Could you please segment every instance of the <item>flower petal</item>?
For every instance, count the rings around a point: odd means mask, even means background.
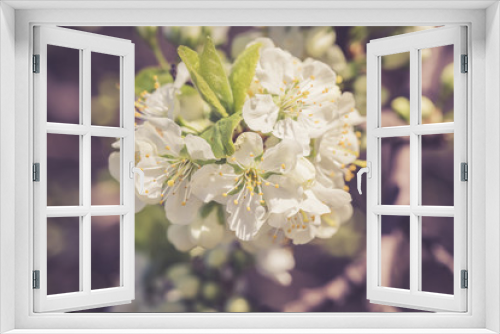
[[[276,123],[273,131],[273,135],[281,139],[288,139],[297,141],[302,149],[302,154],[307,157],[310,153],[310,145],[309,147],[310,140],[307,129],[297,122],[289,118],[286,118],[277,122]]]
[[[188,152],[190,156],[193,160],[202,160],[200,161],[214,160],[216,159],[210,146],[206,140],[198,136],[193,136],[195,135],[188,134],[185,139],[186,147]]]
[[[302,156],[302,150],[295,140],[285,139],[279,143],[271,148],[267,149],[263,156],[262,155],[263,160],[260,165],[260,168],[267,172],[277,172],[286,173],[292,170],[296,167],[298,157]]]
[[[263,197],[267,204],[270,213],[283,213],[298,206],[301,201],[303,193],[303,188],[295,181],[289,177],[278,175],[273,175],[266,179],[269,183],[269,185],[263,185]]]
[[[278,117],[279,107],[274,102],[271,95],[267,94],[266,95],[258,94],[247,100],[244,105],[242,110],[242,114],[245,121],[250,128],[255,131],[259,131],[264,133],[268,133],[272,131]]]
[[[256,133],[252,132],[245,132],[239,135],[235,143],[235,152],[229,160],[230,162],[233,161],[238,163],[242,166],[249,167],[253,166],[255,163],[255,158],[261,155],[263,151],[263,142],[261,136]]]
[[[260,204],[258,196],[251,196],[248,194],[244,196],[245,191],[242,191],[230,197],[229,198],[226,209],[229,214],[227,221],[230,230],[234,231],[237,237],[242,240],[248,241],[254,237],[265,222],[266,209]]]
[[[156,204],[160,202],[161,198],[162,188],[164,180],[164,171],[168,164],[164,163],[156,164],[158,163],[152,162],[151,164],[147,161],[142,160],[137,164],[137,168],[139,168],[143,171],[144,175],[144,191],[141,195],[138,190],[140,189],[140,177],[137,175],[135,175],[135,186],[137,190],[136,195],[140,200],[148,204]],[[163,158],[156,158],[161,161]]]
[[[290,170],[286,175],[296,180],[300,185],[306,185],[314,181],[316,173],[314,165],[305,157],[300,157],[297,159],[297,163],[294,169]]]
[[[187,225],[192,223],[196,217],[203,203],[202,201],[195,196],[188,196],[190,189],[190,187],[187,180],[183,180],[178,184],[174,186],[174,191],[169,192],[166,197],[164,206],[167,218],[172,224]]]
[[[316,198],[325,203],[330,207],[335,209],[340,208],[350,203],[352,199],[349,193],[342,189],[327,188],[320,184],[316,183],[313,189],[313,191]]]
[[[191,178],[191,182],[192,192],[201,200],[206,203],[212,201],[216,201],[222,204],[227,203],[227,198],[222,195],[231,191],[235,184],[234,177],[234,169],[230,166],[226,164],[210,164],[204,166],[193,174]]]
[[[256,68],[256,76],[259,80],[261,85],[270,93],[278,96],[281,92],[280,88],[284,88],[284,82],[291,82],[295,76],[295,69],[293,65],[293,58],[291,54],[279,48],[268,48],[261,51],[261,56]]]
[[[307,190],[303,193],[306,195],[306,199],[300,204],[300,208],[306,212],[316,215],[322,215],[331,212],[330,208],[319,199],[317,198],[312,190]]]
[[[153,118],[146,122],[136,131],[136,142],[141,139],[145,138],[153,142],[157,146],[158,154],[163,155],[168,155],[179,156],[180,152],[184,146],[184,141],[181,135],[181,128],[173,121],[167,118]]]
[[[182,62],[177,65],[176,70],[177,68],[176,77],[174,83],[174,88],[179,89],[189,80],[190,76],[186,66],[184,62]]]

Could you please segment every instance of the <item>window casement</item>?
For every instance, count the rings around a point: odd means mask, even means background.
[[[466,44],[466,28],[458,26],[436,28],[425,31],[400,35],[371,41],[367,46],[367,162],[368,166],[367,193],[367,297],[371,302],[432,311],[452,311],[465,312],[467,308],[467,291],[462,281],[467,269],[467,184],[461,174],[461,170],[467,163],[467,132],[466,119],[467,101],[466,84],[467,76],[463,61],[467,53]],[[424,124],[422,114],[422,52],[426,49],[445,46],[453,46],[454,98],[454,122]],[[452,295],[422,291],[422,226],[424,217],[448,217],[452,219],[454,235],[453,269],[454,274]],[[424,205],[422,198],[422,140],[425,135],[453,134],[454,146],[453,170],[448,171],[453,175],[454,193],[453,206]],[[410,62],[410,125],[389,127],[381,123],[381,72],[382,57],[409,52]],[[381,232],[384,221],[387,216],[401,216],[409,218],[410,242],[410,274],[409,289],[401,289],[382,285],[381,270]],[[409,137],[410,154],[409,161],[410,168],[409,175],[410,192],[408,205],[388,205],[383,202],[381,189],[382,181],[381,149],[383,140],[398,137]]]
[[[34,174],[34,267],[34,311],[38,312],[79,310],[130,302],[134,297],[134,217],[135,213],[134,156],[134,45],[129,41],[56,27],[37,26],[34,31],[34,55],[33,59],[34,85]],[[77,124],[50,122],[47,116],[47,98],[48,86],[47,65],[49,61],[48,45],[72,49],[80,55],[74,58],[72,66],[79,69],[79,115]],[[76,292],[49,294],[47,283],[47,227],[50,219],[55,219],[66,225],[75,224],[79,232],[79,272]],[[92,56],[95,52],[118,57],[120,64],[120,80],[119,84],[120,98],[120,123],[113,127],[93,125],[91,117],[91,76]],[[53,140],[55,135],[55,141],[70,141],[78,143],[75,148],[79,155],[79,198],[74,205],[49,206],[48,197],[48,160],[47,156],[49,135]],[[91,279],[92,270],[91,259],[92,248],[91,239],[94,217],[116,216],[119,221],[120,253],[120,264],[119,283],[117,287],[93,289]],[[92,141],[103,137],[116,139],[115,145],[119,147],[119,171],[120,189],[118,205],[93,205],[91,190],[92,151],[95,147]]]

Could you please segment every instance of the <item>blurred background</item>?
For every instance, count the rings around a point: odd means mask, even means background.
[[[366,299],[365,224],[366,197],[357,193],[354,178],[347,183],[353,199],[354,214],[331,239],[315,240],[307,245],[289,246],[294,256],[291,264],[279,256],[263,261],[269,272],[274,268],[287,267],[292,278],[290,285],[283,285],[263,274],[263,269],[256,266],[256,257],[236,244],[227,243],[210,250],[196,248],[188,252],[179,252],[166,238],[167,223],[162,206],[147,206],[136,214],[136,298],[131,304],[91,310],[85,312],[390,312],[415,311],[373,304]],[[136,85],[155,85],[151,73],[167,77],[175,72],[175,66],[179,61],[176,50],[181,43],[199,51],[206,35],[210,35],[219,49],[222,58],[231,62],[250,40],[264,36],[272,38],[276,45],[301,58],[313,57],[330,65],[339,76],[338,83],[341,89],[354,93],[357,108],[362,115],[366,115],[366,43],[370,40],[434,27],[358,27],[67,27],[74,29],[131,40],[135,45]],[[48,121],[78,124],[80,120],[79,109],[79,51],[55,46],[48,46]],[[422,123],[453,122],[453,46],[422,50]],[[48,294],[79,291],[79,218],[49,218],[48,223]],[[453,218],[425,217],[422,222],[422,290],[453,294]],[[47,206],[79,205],[79,137],[49,134],[47,138],[48,187]],[[453,135],[430,135],[421,137],[422,153],[422,205],[453,205]],[[120,265],[119,217],[92,217],[92,289],[118,286]],[[92,53],[92,125],[119,126],[119,57]],[[409,53],[382,57],[382,126],[395,126],[409,124]],[[382,286],[409,288],[409,217],[383,216],[382,221]],[[409,137],[382,139],[382,204],[409,204]],[[92,141],[92,205],[120,204],[120,184],[109,175],[108,160],[115,139],[94,137]],[[366,157],[364,124],[358,129],[362,133],[360,160]]]

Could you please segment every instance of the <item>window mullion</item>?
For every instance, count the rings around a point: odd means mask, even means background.
[[[414,128],[418,125],[420,110],[419,106],[420,96],[420,91],[419,82],[420,84],[419,51],[415,48],[410,49],[410,126],[411,130],[410,137],[410,291],[415,294],[419,289],[420,281],[420,253],[421,249],[419,239],[419,222],[420,218],[411,210],[419,204],[420,188],[420,172],[419,168],[420,154],[419,136],[414,132]]]
[[[90,293],[91,287],[91,216],[89,211],[82,217],[82,232],[80,236],[81,253],[80,256],[81,270],[80,275],[82,282],[82,291]],[[82,126],[89,128],[91,123],[91,51],[87,48],[83,50],[82,78],[81,96],[82,102]],[[80,160],[82,173],[81,184],[82,182],[82,201],[84,207],[90,208],[91,204],[91,136],[88,130],[82,137],[82,159]]]

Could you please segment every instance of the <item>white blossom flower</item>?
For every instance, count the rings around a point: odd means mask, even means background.
[[[258,134],[251,132],[245,132],[238,137],[235,144],[235,152],[232,156],[227,158],[227,164],[210,164],[204,166],[193,175],[193,192],[204,202],[216,201],[226,205],[226,209],[229,215],[227,220],[230,230],[235,231],[237,238],[244,240],[250,240],[258,231],[265,221],[267,213],[282,213],[293,207],[297,206],[302,196],[302,186],[293,179],[287,176],[288,172],[294,169],[301,154],[300,149],[294,141],[284,140],[264,152],[262,139]]]
[[[287,52],[279,48],[264,45],[257,65],[255,78],[260,88],[251,98],[247,100],[243,108],[243,116],[245,121],[252,130],[267,133],[271,132],[275,136],[281,139],[290,139],[298,141],[303,149],[304,155],[308,155],[310,151],[309,142],[311,138],[316,138],[323,134],[328,128],[328,124],[337,116],[338,102],[340,91],[336,84],[336,76],[329,66],[318,61],[308,59],[302,62]]]
[[[187,251],[197,246],[207,249],[211,249],[215,247],[223,240],[225,233],[225,228],[219,221],[217,214],[217,210],[213,210],[204,218],[199,215],[188,225],[171,225],[168,227],[167,236],[168,240],[180,251]]]
[[[277,229],[273,237],[276,238],[279,230],[283,231],[286,237],[292,240],[293,244],[304,244],[309,242],[316,237],[320,237],[324,234],[322,221],[321,217],[332,212],[332,209],[339,208],[349,204],[351,200],[350,194],[340,189],[326,188],[318,184],[311,189],[305,190],[304,194],[305,198],[298,207],[289,209],[288,212],[277,214],[270,214],[268,221],[269,225]]]
[[[143,201],[150,204],[160,203],[164,205],[167,217],[172,223],[185,225],[192,222],[202,204],[195,196],[191,196],[192,181],[191,177],[196,170],[201,167],[200,162],[216,160],[209,144],[203,138],[189,134],[184,139],[181,135],[181,128],[171,120],[166,118],[155,118],[137,127],[136,132],[136,143],[139,147],[140,160],[136,167],[143,169],[145,176],[145,188],[144,195],[139,195]]]
[[[137,100],[135,104],[137,112],[135,116],[140,119],[149,120],[152,118],[167,118],[174,119],[182,113],[182,117],[188,120],[200,118],[203,114],[205,106],[199,94],[185,95],[181,94],[181,89],[189,79],[189,73],[184,63],[180,63],[177,67],[177,71],[174,83],[168,83],[162,86],[158,86],[152,93],[143,93],[140,99]]]
[[[343,177],[345,173],[352,174],[348,169],[348,165],[356,161],[359,155],[359,133],[354,132],[354,126],[359,124],[364,121],[355,108],[354,96],[350,93],[345,93],[339,98],[338,107],[339,117],[330,123],[329,128],[318,140],[316,144],[317,153],[314,161],[316,169],[316,180],[320,183],[327,187],[339,188],[344,186],[344,182]]]

